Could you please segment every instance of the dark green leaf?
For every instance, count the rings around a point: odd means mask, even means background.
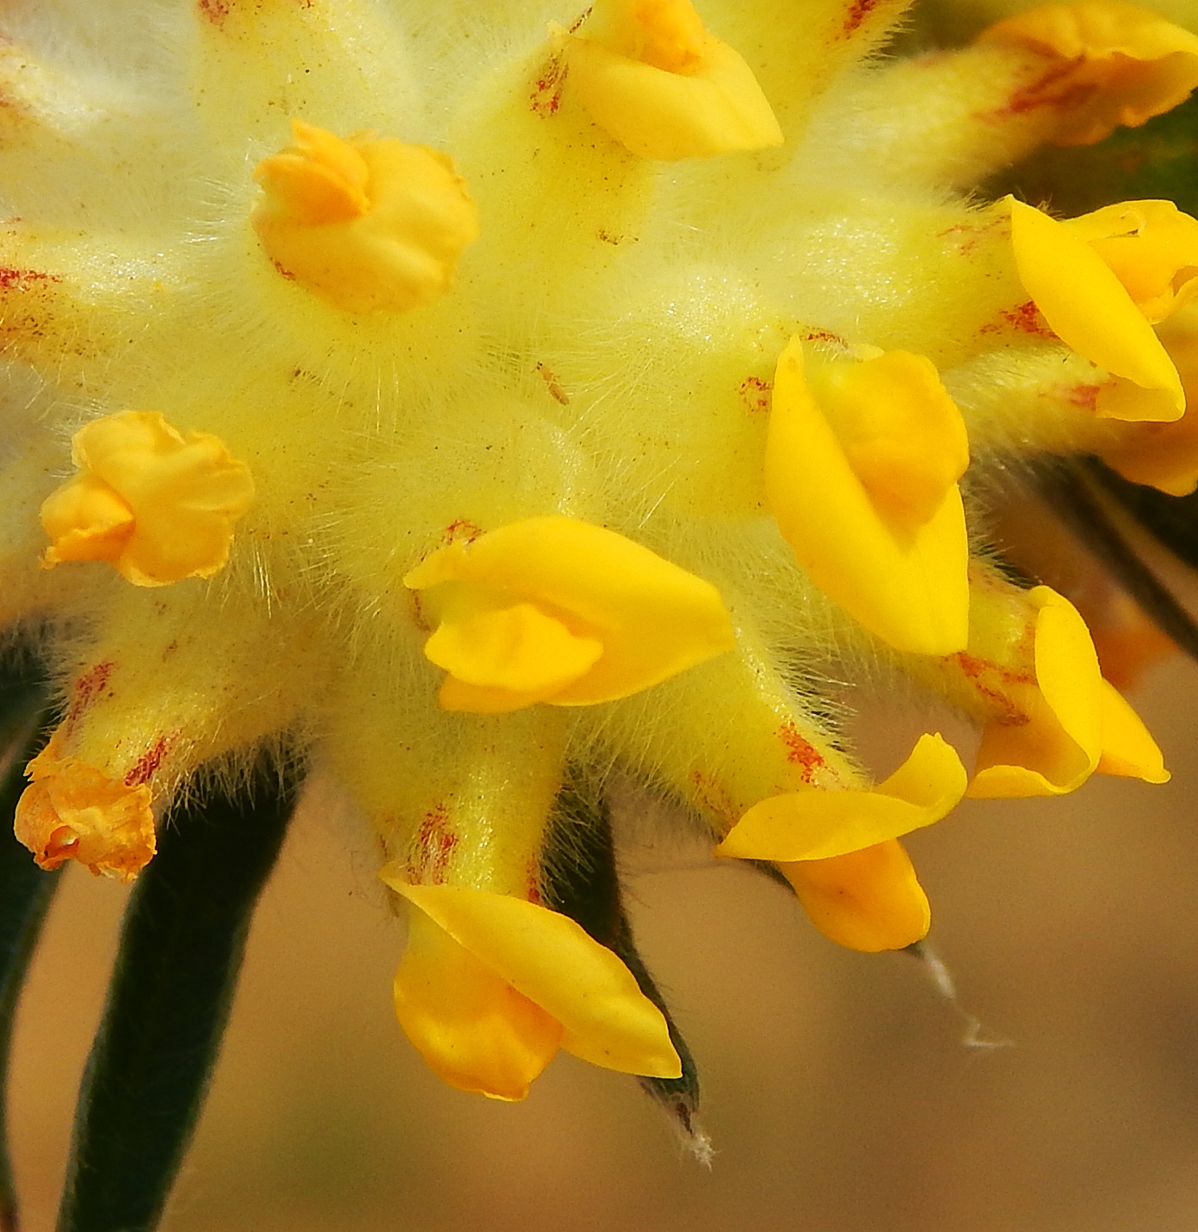
[[[228,1015],[254,906],[277,857],[296,797],[297,779],[282,777],[263,759],[247,791],[215,788],[201,801],[178,808],[161,828],[158,853],[141,877],[129,904],[107,1004],[82,1083],[66,1188],[59,1218],[59,1232],[148,1232],[156,1226],[199,1115]]]
[[[6,1085],[13,1021],[32,954],[59,876],[37,868],[29,851],[13,836],[13,820],[17,802],[25,786],[24,766],[43,743],[49,718],[44,687],[31,663],[21,669],[9,665],[0,675],[0,956],[0,1232],[12,1232],[18,1227],[17,1202],[8,1150]]]
[[[577,921],[593,939],[616,953],[632,973],[644,995],[664,1014],[673,1045],[682,1063],[682,1077],[674,1079],[639,1077],[640,1086],[671,1115],[687,1147],[706,1163],[711,1148],[697,1121],[700,1090],[695,1061],[668,1009],[666,1002],[636,949],[631,925],[622,905],[609,811],[605,799],[577,772],[572,773],[559,795],[545,855],[547,905]]]

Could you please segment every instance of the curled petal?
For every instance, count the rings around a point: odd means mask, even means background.
[[[777,866],[790,883],[813,924],[830,939],[850,949],[871,953],[904,948],[924,938],[930,925],[930,907],[910,859],[901,843],[895,839],[829,859],[781,863]]]
[[[387,884],[413,904],[488,971],[561,1025],[560,1046],[584,1060],[617,1071],[668,1078],[680,1077],[681,1066],[662,1013],[644,996],[631,973],[615,954],[589,937],[572,919],[534,903],[473,888],[408,884],[397,874],[385,869],[382,875]],[[452,1004],[446,1010],[447,1022],[459,1014]],[[456,994],[451,984],[443,989],[452,1002]]]
[[[1043,212],[1007,196],[1002,204],[1010,210],[1014,257],[1020,280],[1054,332],[1072,349],[1133,386],[1131,390],[1116,388],[1098,394],[1097,415],[1118,419],[1171,421],[1185,412],[1185,397],[1176,367],[1150,325],[1119,278],[1092,245]]]
[[[406,1034],[436,1074],[454,1087],[509,1101],[524,1099],[531,1083],[555,1055],[561,1045],[562,1029],[560,1022],[516,990],[420,911],[410,917],[409,943],[394,979],[394,999],[397,1017]]]
[[[885,842],[938,821],[953,809],[964,793],[968,777],[954,749],[937,734],[923,734],[905,763],[886,780],[870,790],[825,791],[812,789],[770,797],[749,809],[715,851],[722,856],[789,862],[831,859]]]
[[[193,432],[186,439],[158,414],[128,411],[100,418],[88,424],[73,437],[73,459],[80,472],[44,501],[40,517],[52,541],[42,560],[47,567],[69,560],[106,560],[136,586],[160,586],[191,577],[211,577],[226,564],[233,536],[233,525],[252,505],[254,489],[248,466],[232,457],[219,437]]]
[[[1178,210],[1171,201],[1147,200],[1115,204],[1062,223],[1073,235],[1089,243],[1120,281],[1143,316],[1153,325],[1172,315],[1198,292],[1198,220]]]
[[[1171,775],[1164,765],[1161,751],[1138,715],[1113,685],[1103,679],[1100,704],[1101,714],[1102,748],[1096,771],[1109,775],[1138,778],[1150,783],[1159,784],[1169,781]]]
[[[343,310],[351,312],[404,311],[437,300],[451,288],[461,254],[478,236],[478,212],[447,155],[393,139],[341,138],[295,118],[293,146],[260,162],[255,175],[265,191],[250,219],[266,251],[280,271]]]
[[[405,576],[405,586],[422,592],[441,623],[425,647],[429,657],[452,673],[441,698],[446,707],[484,711],[510,710],[545,700],[557,705],[585,705],[628,696],[732,648],[734,640],[730,619],[717,590],[708,583],[617,533],[570,518],[546,516],[508,524],[467,544],[455,543],[433,553]]]
[[[57,736],[28,764],[27,773],[32,780],[18,802],[15,821],[16,838],[32,851],[39,867],[52,870],[73,858],[96,874],[127,881],[133,880],[155,853],[156,839],[150,789],[144,783],[133,786],[109,778],[97,769],[73,757],[59,758]]]
[[[1193,492],[1198,484],[1198,415],[1188,410],[1181,418],[1171,422],[1144,422],[1127,424],[1115,440],[1100,443],[1095,449],[1106,464],[1130,481],[1153,486],[1171,495],[1184,496]],[[1189,406],[1198,388],[1198,310],[1191,305],[1165,321],[1159,329],[1160,338],[1179,373]]]
[[[1061,119],[1052,139],[1063,145],[1096,143],[1120,125],[1135,127],[1183,102],[1198,84],[1198,37],[1146,10],[1112,0],[1082,0],[1078,3],[1045,5],[997,23],[984,32],[980,41],[1029,47],[1060,61],[1061,70],[1053,76],[1051,101],[1055,103]]]
[[[1102,680],[1094,647],[1085,623],[1070,602],[1046,586],[1037,587],[1027,593],[1026,600],[1034,608],[1033,680],[1021,681],[1011,669],[998,669],[1010,682],[1005,691],[1012,709],[984,727],[974,775],[967,793],[971,797],[1012,797],[1065,794],[1078,788],[1097,768],[1103,745]]]
[[[782,145],[782,131],[751,69],[734,49],[707,33],[689,0],[597,0],[582,36],[568,38],[566,45],[569,85],[593,121],[633,153],[647,159],[674,160]]]
[[[965,645],[968,623],[968,549],[963,508],[956,481],[969,463],[963,421],[928,360],[903,352],[878,353],[871,358],[824,361],[808,355],[797,338],[784,351],[777,366],[765,460],[766,493],[779,529],[814,582],[862,625],[897,649],[926,654],[949,654]]]
[[[425,652],[429,660],[449,673],[438,696],[446,709],[480,712],[501,711],[549,699],[585,675],[603,653],[602,641],[575,635],[561,622],[527,602],[491,610],[468,611],[458,620],[444,620],[426,643]]]

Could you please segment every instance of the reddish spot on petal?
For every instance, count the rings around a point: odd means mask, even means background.
[[[815,773],[825,765],[825,759],[799,732],[794,723],[785,721],[778,730],[778,734],[786,748],[786,756],[788,761],[799,766],[802,780],[805,784],[812,785]]]
[[[751,376],[742,381],[737,387],[738,394],[750,412],[764,413],[770,411],[773,383],[757,376]]]
[[[30,283],[39,282],[60,282],[62,277],[40,271],[7,267],[0,267],[0,290],[24,290]]]
[[[567,70],[560,58],[554,57],[544,65],[530,95],[530,110],[543,118],[549,118],[557,112],[561,104],[562,92]]]
[[[65,731],[68,735],[99,695],[106,689],[108,680],[114,666],[111,660],[97,664],[90,668],[74,681],[71,699],[64,722]]]
[[[1085,63],[1084,59],[1063,62],[1057,61],[1037,78],[1013,92],[1003,106],[979,116],[981,120],[996,121],[1042,109],[1072,110],[1081,107],[1101,88],[1098,83],[1073,80],[1075,71]]]
[[[1017,671],[963,651],[953,656],[962,672],[977,692],[994,706],[997,712],[993,721],[1004,726],[1020,726],[1030,721],[1030,717],[1017,707],[1007,690],[1012,686],[1037,687],[1034,671]]]
[[[479,538],[483,533],[483,529],[469,519],[458,519],[446,526],[441,539],[446,545],[458,541],[470,543]]]
[[[146,752],[142,754],[127,773],[124,779],[125,786],[134,787],[147,782],[157,770],[173,739],[160,735]]]
[[[459,836],[450,829],[448,810],[444,803],[438,803],[426,813],[418,831],[412,853],[407,863],[409,878],[415,884],[438,885],[444,883],[452,854],[459,841]]]
[[[877,0],[852,0],[845,17],[840,37],[848,38],[853,36],[877,4]]]
[[[1005,325],[1018,331],[1032,336],[1050,340],[1057,340],[1057,336],[1045,320],[1035,302],[1030,300],[1009,309],[1000,310],[999,316]],[[979,333],[992,333],[1001,331],[1004,326],[996,322],[988,322],[980,327]]]
[[[198,0],[198,10],[204,18],[214,25],[221,26],[229,15],[229,4],[224,0]]]

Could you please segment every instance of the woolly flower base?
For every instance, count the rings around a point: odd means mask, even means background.
[[[1131,480],[1186,492],[1198,478],[1184,386],[1198,367],[1196,222],[1162,202],[1132,202],[1067,221],[1009,198],[989,204],[963,194],[1043,142],[1085,143],[1169,109],[1198,84],[1198,37],[1114,1],[1052,6],[997,25],[972,47],[900,63],[879,58],[905,0],[599,0],[583,14],[548,2],[361,0],[127,0],[104,8],[28,0],[0,16],[0,164],[8,217],[0,230],[0,333],[14,383],[0,451],[0,607],[12,628],[37,636],[62,686],[62,722],[30,767],[16,832],[45,869],[74,858],[102,874],[133,879],[156,852],[156,821],[201,766],[249,764],[262,746],[291,748],[339,779],[375,827],[394,904],[412,917],[395,991],[399,1021],[436,1071],[461,1088],[514,1100],[559,1049],[642,1078],[661,1095],[691,1099],[690,1062],[635,951],[620,907],[602,797],[613,768],[682,803],[721,855],[771,864],[825,934],[862,951],[910,946],[927,932],[929,908],[899,837],[946,815],[962,796],[1059,795],[1098,771],[1164,781],[1160,752],[1100,669],[1084,621],[1060,594],[1014,581],[988,558],[970,487],[1025,459],[1095,452]],[[967,713],[983,730],[975,766],[929,731],[895,773],[877,783],[831,724],[819,683],[835,671],[896,670]]]

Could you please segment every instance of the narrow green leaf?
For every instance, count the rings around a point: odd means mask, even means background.
[[[106,1007],[81,1087],[67,1181],[58,1223],[59,1232],[147,1232],[156,1227],[199,1115],[228,1016],[254,906],[276,860],[296,798],[298,779],[280,776],[264,759],[256,768],[249,790],[214,789],[202,800],[177,809],[161,827],[158,853],[141,877],[129,903]]]
[[[31,854],[12,834],[16,805],[25,785],[24,766],[44,742],[48,721],[45,688],[31,667],[27,670],[9,668],[0,673],[0,883],[0,1232],[15,1232],[18,1226],[18,1206],[8,1146],[6,1090],[13,1024],[24,980],[51,898],[60,877],[43,871],[34,864]]]
[[[672,1043],[683,1065],[681,1078],[639,1077],[641,1087],[670,1114],[686,1147],[703,1163],[710,1162],[711,1146],[697,1119],[700,1091],[695,1060],[674,1021],[665,1000],[639,954],[629,920],[623,908],[608,804],[579,770],[573,770],[559,794],[545,856],[546,904],[575,920],[595,940],[611,949],[626,964],[644,995],[664,1014]]]

